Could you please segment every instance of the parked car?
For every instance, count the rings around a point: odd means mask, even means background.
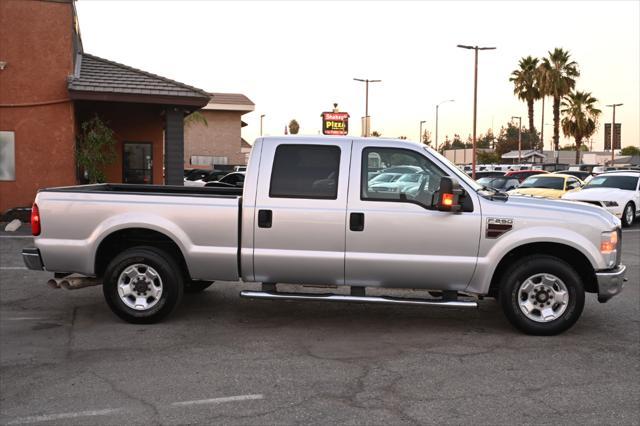
[[[543,170],[513,170],[505,173],[505,176],[515,178],[519,180],[519,182],[522,182],[529,177],[535,175],[543,174],[548,173],[547,171]]]
[[[184,186],[197,187],[201,187],[210,182],[217,181],[230,173],[228,171],[214,170],[209,170],[205,175],[200,177],[196,179],[185,180]]]
[[[586,171],[562,170],[564,171],[551,172],[554,174],[560,174],[571,175],[578,178],[582,181],[585,182],[586,179],[591,177],[593,173]]]
[[[596,205],[606,209],[617,217],[621,219],[623,226],[630,226],[640,215],[640,172],[608,172],[594,177],[579,191],[564,194],[562,198],[568,200],[580,201]]]
[[[561,198],[566,192],[580,188],[582,184],[581,180],[571,175],[555,174],[541,174],[531,176],[524,180],[519,187],[513,190],[509,191],[509,194],[520,195],[526,195],[557,199]]]
[[[496,177],[483,177],[475,181],[481,185],[499,190],[504,192],[512,190],[518,187],[519,183],[518,179],[504,176],[500,176]]]
[[[168,316],[179,303],[184,291],[202,291],[215,280],[263,283],[261,288],[241,291],[240,297],[267,300],[351,302],[440,307],[475,308],[478,302],[472,297],[499,297],[499,305],[513,325],[527,334],[554,335],[569,329],[579,319],[585,304],[585,292],[595,293],[602,303],[622,291],[626,267],[620,263],[621,239],[620,220],[602,208],[586,204],[510,196],[478,185],[437,152],[421,144],[400,140],[348,137],[260,137],[252,150],[244,188],[195,188],[153,185],[108,184],[40,189],[31,212],[35,247],[22,249],[26,266],[55,274],[48,281],[49,287],[71,289],[100,284],[107,303],[116,316],[133,323],[154,323]],[[427,177],[413,194],[372,191],[367,178],[369,157],[392,154],[397,164],[417,165]],[[418,289],[443,292],[436,298],[406,298],[367,294],[367,287]],[[306,284],[317,286],[350,286],[350,293],[282,292],[279,283]]]
[[[500,177],[505,176],[505,172],[499,171],[477,171],[476,174],[476,180],[487,177]],[[471,176],[470,172],[468,174]]]
[[[370,190],[376,192],[389,192],[406,193],[412,188],[420,186],[425,179],[429,177],[423,172],[418,173],[407,173],[392,181],[386,182],[379,182],[375,183],[371,180],[368,185]]]
[[[245,176],[245,172],[233,172],[227,174],[223,177],[217,181],[211,181],[207,182],[204,186],[209,187],[222,187],[226,186],[242,188],[244,184]]]
[[[246,172],[247,166],[239,165],[238,166],[234,166],[234,171],[237,172]]]
[[[184,182],[189,181],[193,181],[201,179],[206,176],[211,172],[211,170],[205,169],[192,169],[190,170],[185,170],[184,181]]]
[[[595,168],[600,167],[596,164],[575,164],[577,165],[573,165],[569,166],[568,170],[573,171],[584,171],[593,172]]]
[[[376,175],[369,179],[369,184],[381,183],[392,182],[403,176],[403,173],[394,173],[384,172],[386,173],[381,173]]]

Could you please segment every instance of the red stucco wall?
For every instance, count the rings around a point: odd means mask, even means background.
[[[163,184],[163,118],[161,114],[162,110],[160,106],[144,104],[78,101],[76,104],[78,124],[95,114],[96,114],[114,131],[118,143],[116,147],[117,160],[106,168],[107,182],[122,183],[123,142],[151,142],[153,146],[153,184]]]
[[[73,50],[72,43],[73,13],[71,3],[31,1],[1,0],[0,5],[0,60],[7,63],[5,69],[0,71],[0,131],[15,131],[16,181],[0,181],[0,212],[12,207],[30,205],[39,187],[75,184],[75,167],[74,144],[75,137],[73,104],[68,99],[66,77],[73,73]],[[31,104],[54,101],[63,101],[55,104],[36,106],[7,106],[18,104]]]

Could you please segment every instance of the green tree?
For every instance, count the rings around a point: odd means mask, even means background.
[[[116,158],[116,154],[115,149],[116,141],[113,130],[108,127],[96,114],[94,117],[82,123],[80,127],[81,131],[77,138],[76,151],[76,160],[78,165],[87,175],[89,183],[96,183],[105,181],[104,167],[114,162]]]
[[[628,146],[621,149],[620,153],[621,155],[628,156],[640,156],[640,148],[639,148],[635,146]]]
[[[562,122],[562,129],[565,136],[575,138],[576,164],[580,163],[580,153],[584,139],[592,136],[597,129],[598,121],[601,111],[595,107],[597,100],[590,92],[575,91],[568,94],[563,98],[562,105],[563,109],[561,111],[563,115]]]
[[[477,142],[476,144],[477,148],[482,148],[486,149],[495,147],[494,146],[495,140],[496,139],[491,129],[489,129],[486,135],[482,135],[482,134],[478,137]]]
[[[576,151],[576,145],[574,144],[567,144],[560,147],[560,151]],[[587,152],[590,150],[589,149],[586,144],[582,144],[579,149],[582,152]]]
[[[289,123],[288,125],[290,134],[298,134],[300,126],[296,119],[292,119]]]
[[[454,137],[452,141],[451,142],[451,148],[454,149],[463,149],[467,146],[466,145],[464,142],[463,143],[459,134],[454,134]]]
[[[518,150],[518,127],[511,122],[508,122],[506,128],[502,127],[498,136],[495,141],[495,150],[500,156],[508,152]],[[539,139],[537,135],[533,135],[523,127],[522,132],[522,140],[521,147],[522,151],[535,149]]]
[[[539,67],[539,86],[543,96],[549,96],[553,98],[553,141],[555,149],[559,150],[560,126],[560,106],[562,98],[571,92],[575,86],[575,79],[580,76],[577,63],[571,60],[570,53],[560,48],[556,48],[552,52],[548,52],[549,56],[543,60]]]
[[[184,122],[185,126],[188,126],[193,125],[199,123],[205,125],[203,126],[208,126],[208,122],[205,116],[199,111],[195,111],[185,117]]]
[[[424,130],[421,138],[421,142],[426,145],[430,146],[432,142],[431,136],[431,132]]]
[[[499,163],[500,161],[500,154],[499,156],[496,152],[490,151],[478,151],[477,154],[477,163],[480,164],[488,164]]]
[[[534,116],[534,102],[542,97],[540,89],[539,78],[540,74],[538,70],[538,58],[528,56],[520,59],[517,69],[513,71],[509,80],[514,83],[514,94],[521,100],[526,102],[528,110],[529,132],[535,135]]]

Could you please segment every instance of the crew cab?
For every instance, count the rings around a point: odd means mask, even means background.
[[[31,213],[35,247],[23,250],[23,257],[28,268],[53,272],[50,287],[71,289],[101,284],[107,304],[121,319],[138,324],[161,321],[177,306],[184,292],[202,291],[215,280],[263,283],[260,291],[242,290],[240,296],[254,299],[332,301],[471,308],[483,297],[497,297],[510,323],[526,333],[546,335],[559,333],[571,327],[582,313],[586,293],[595,293],[601,303],[621,292],[626,267],[620,263],[621,247],[620,220],[605,210],[591,205],[510,195],[479,185],[432,149],[416,142],[378,138],[290,136],[258,138],[252,149],[243,188],[190,188],[170,186],[108,184],[42,189],[38,193]],[[371,189],[372,169],[404,167],[421,174],[418,186],[405,190],[379,192]],[[338,294],[280,292],[277,285],[290,283],[328,287],[349,286],[349,291]],[[368,287],[427,290],[435,297],[409,298],[366,295]]]

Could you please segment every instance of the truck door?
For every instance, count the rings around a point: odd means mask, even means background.
[[[346,212],[351,144],[351,140],[337,138],[319,143],[286,138],[281,140],[269,139],[262,148],[256,198],[254,236],[254,272],[256,281],[268,282],[340,285],[344,283],[344,263]]]
[[[475,190],[469,193],[474,205],[472,212],[451,213],[435,210],[426,202],[439,187],[440,178],[446,174],[441,166],[427,157],[421,148],[409,145],[405,148],[387,148],[380,142],[366,140],[353,142],[349,195],[347,211],[345,277],[347,284],[368,286],[464,290],[472,277],[476,265],[481,228],[481,214]],[[381,168],[373,168],[377,158],[381,158]]]

